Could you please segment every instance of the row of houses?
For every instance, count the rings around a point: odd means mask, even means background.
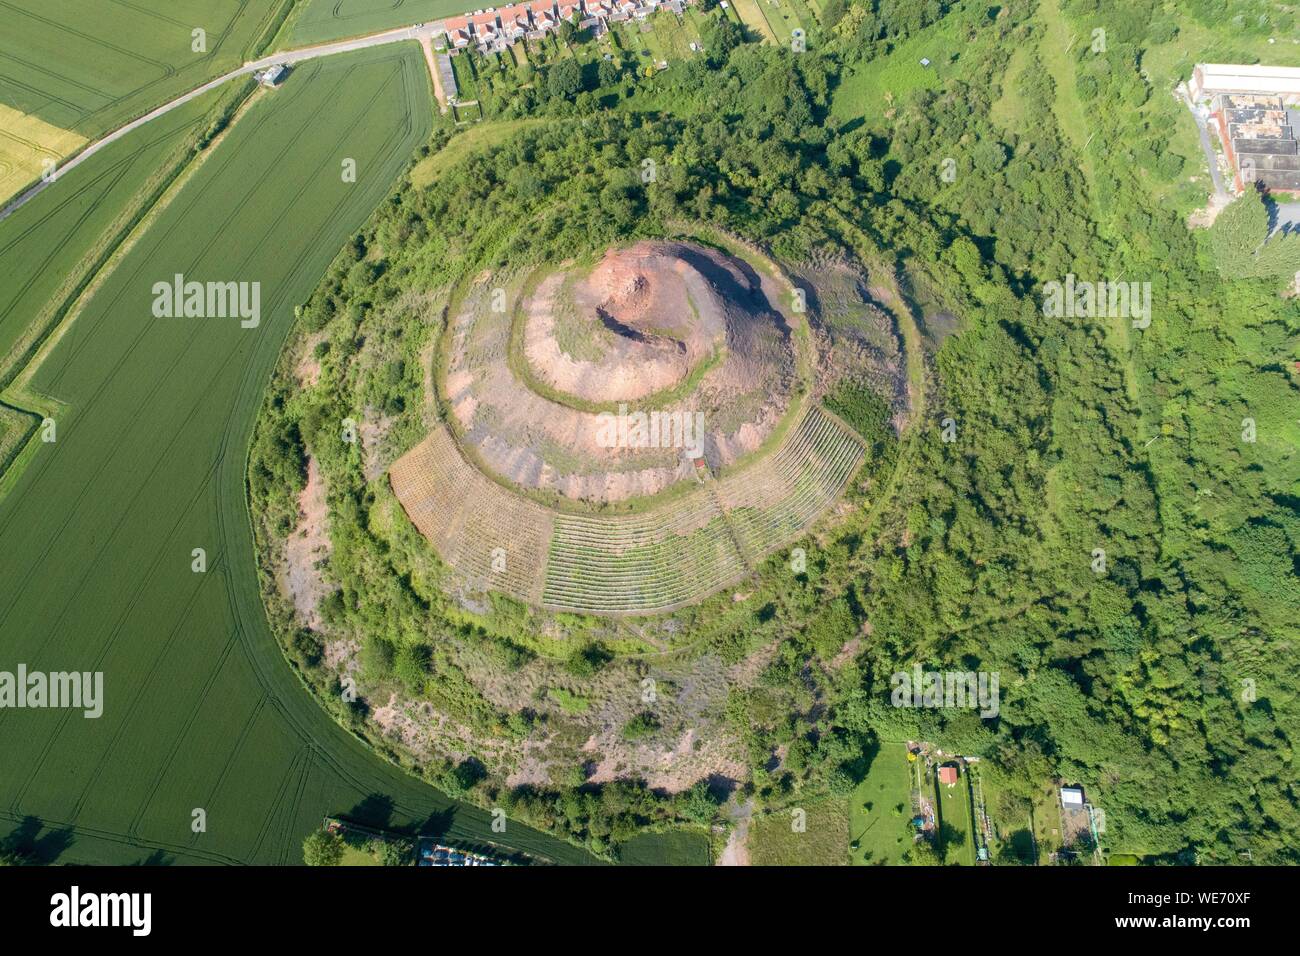
[[[682,14],[683,0],[532,0],[500,8],[490,8],[464,16],[447,18],[444,22],[447,39],[453,49],[465,48],[474,43],[486,52],[501,50],[520,39],[538,39],[564,22],[575,23],[579,28],[600,27],[608,21],[616,22],[635,18],[642,19],[661,7]]]

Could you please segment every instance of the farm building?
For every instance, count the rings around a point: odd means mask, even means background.
[[[938,772],[938,780],[940,784],[951,786],[957,784],[959,777],[959,772],[958,767],[954,764],[946,764],[939,767]]]
[[[418,866],[458,867],[465,866],[500,866],[497,861],[486,855],[439,844],[431,840],[424,839],[420,842]]]
[[[1300,107],[1287,108],[1283,97],[1273,95],[1219,94],[1214,97],[1212,115],[1234,175],[1234,185],[1238,193],[1256,183],[1271,191],[1300,192]]]
[[[255,74],[256,79],[263,87],[273,88],[279,85],[287,75],[287,71],[284,65],[279,64],[275,64],[262,71]]]
[[[1194,69],[1189,87],[1193,100],[1200,101],[1210,99],[1219,94],[1258,94],[1280,96],[1287,100],[1289,105],[1300,105],[1300,68],[1259,65],[1215,64],[1197,64]]]

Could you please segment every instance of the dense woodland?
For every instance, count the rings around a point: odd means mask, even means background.
[[[441,294],[480,269],[565,255],[703,220],[762,245],[788,263],[846,250],[869,268],[896,275],[926,341],[924,412],[899,439],[881,439],[868,477],[890,497],[810,539],[805,574],[770,560],[743,605],[719,600],[678,615],[680,626],[709,650],[733,660],[777,636],[782,643],[757,688],[732,694],[726,712],[752,759],[740,793],[768,809],[854,789],[878,740],[929,739],[951,752],[979,755],[1008,800],[1027,799],[1055,779],[1081,783],[1107,811],[1107,846],[1157,862],[1300,862],[1300,795],[1294,746],[1300,732],[1294,658],[1300,627],[1299,299],[1284,292],[1300,261],[1300,237],[1266,237],[1266,213],[1257,196],[1237,202],[1209,229],[1190,230],[1174,195],[1189,171],[1165,145],[1181,106],[1142,76],[1143,53],[1177,38],[1180,20],[1154,0],[1079,0],[1063,8],[1080,28],[1105,23],[1107,50],[1080,49],[1072,65],[1078,99],[1103,141],[1083,153],[1056,119],[1057,84],[1042,62],[1008,77],[1010,53],[1036,28],[1031,2],[990,6],[832,0],[806,54],[758,44],[720,17],[702,56],[646,82],[611,68],[565,76],[545,69],[493,118],[546,117],[421,188],[405,182],[342,254],[300,316],[303,335],[324,330],[322,387],[300,392],[286,360],[268,401],[250,461],[249,487],[263,548],[292,529],[309,448],[329,481],[334,592],[323,611],[330,631],[360,637],[367,680],[402,687],[469,721],[523,738],[531,715],[495,713],[439,650],[445,634],[479,643],[508,670],[541,652],[538,614],[501,600],[486,615],[468,612],[439,588],[439,562],[411,526],[392,521],[392,494],[364,476],[358,449],[333,440],[338,421],[364,406],[393,417],[395,444],[408,446],[423,435],[426,349],[438,326],[412,289]],[[470,759],[422,766],[379,738],[376,745],[451,793],[497,806],[610,854],[638,829],[680,821],[707,826],[726,795],[703,784],[670,798],[632,782],[590,787],[580,778],[508,791]],[[902,40],[955,17],[980,55],[966,58],[961,80],[863,108],[853,122],[831,116],[836,89]],[[1000,673],[999,716],[891,708],[889,676],[913,666]],[[1151,282],[1154,307],[1147,329],[1122,318],[1049,318],[1041,307],[1042,284],[1070,275]],[[344,703],[321,667],[321,638],[296,625],[267,573],[267,604],[292,660],[340,718],[366,734],[365,702]],[[574,673],[605,666],[602,623],[568,620]],[[1208,27],[1257,5],[1206,1],[1183,5],[1189,21]],[[1031,122],[1014,131],[997,126],[990,113],[1010,82]],[[868,633],[848,667],[828,666],[847,642]],[[637,174],[648,156],[660,172],[649,186]],[[945,157],[956,159],[955,182],[939,175]],[[955,423],[956,442],[942,441],[943,420]]]

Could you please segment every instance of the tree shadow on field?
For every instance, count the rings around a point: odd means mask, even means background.
[[[162,849],[157,849],[153,851],[154,852],[129,865],[135,867],[149,867],[172,866],[175,862],[175,857],[167,855]]]
[[[392,819],[394,808],[394,801],[388,794],[370,794],[343,816],[348,821],[376,829],[387,829]]]
[[[48,829],[39,817],[29,815],[23,818],[17,827],[0,842],[0,858],[10,858],[19,863],[35,865],[50,865],[56,862],[74,842],[74,831],[70,828]]]
[[[449,807],[443,810],[436,811],[429,816],[418,829],[419,835],[437,841],[443,840],[450,829],[455,818],[455,807]]]

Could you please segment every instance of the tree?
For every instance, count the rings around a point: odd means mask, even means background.
[[[716,20],[705,38],[705,47],[708,52],[710,63],[716,66],[725,64],[731,51],[745,42],[744,28],[724,15]]]
[[[1300,234],[1275,235],[1269,238],[1269,219],[1262,195],[1251,187],[1244,196],[1232,203],[1219,214],[1209,233],[1211,250],[1218,270],[1227,278],[1290,276],[1300,262]]]
[[[918,840],[905,852],[904,857],[908,864],[916,866],[937,866],[942,865],[942,860],[928,839],[923,838]],[[911,830],[910,821],[908,825],[909,833]]]
[[[407,866],[411,864],[415,850],[414,845],[411,841],[403,839],[382,839],[378,841],[377,852],[378,858],[382,866]]]
[[[337,832],[332,832],[322,827],[306,837],[303,846],[303,861],[309,866],[338,866],[341,862],[345,847],[342,835]]]
[[[575,59],[567,58],[551,67],[547,75],[547,86],[549,94],[553,97],[572,98],[582,89],[581,67]]]
[[[597,78],[598,84],[602,87],[614,86],[620,80],[621,72],[612,60],[601,59],[597,66]]]
[[[710,824],[717,814],[720,802],[705,780],[698,782],[687,791],[681,798],[681,811],[684,816],[693,821],[702,825]]]

